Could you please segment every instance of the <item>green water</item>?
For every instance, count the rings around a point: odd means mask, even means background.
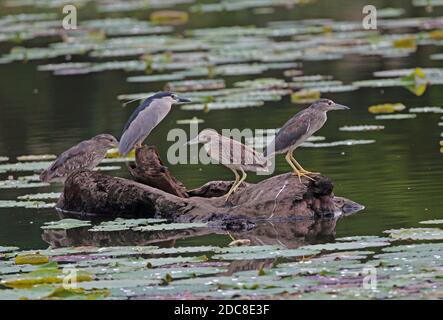
[[[317,134],[326,137],[327,141],[350,139],[375,139],[374,144],[325,148],[300,148],[295,155],[304,168],[329,175],[335,184],[335,193],[364,205],[367,209],[352,216],[339,220],[336,227],[336,236],[365,235],[381,235],[385,229],[417,226],[418,221],[442,217],[443,159],[439,145],[442,128],[438,126],[441,114],[420,114],[416,119],[380,121],[367,111],[367,107],[374,104],[400,101],[408,107],[442,106],[443,94],[440,86],[430,86],[422,97],[417,97],[403,88],[365,89],[342,93],[325,94],[324,96],[351,107],[351,112],[331,112],[328,122]],[[63,58],[46,61],[0,65],[0,156],[14,157],[25,154],[58,154],[80,141],[100,133],[110,133],[118,137],[134,106],[123,108],[115,97],[120,94],[162,90],[165,82],[142,84],[127,83],[125,72],[108,72],[86,75],[59,77],[35,70],[38,64],[62,62]],[[176,121],[196,116],[206,121],[199,128],[276,128],[301,109],[286,97],[282,101],[266,103],[264,107],[214,111],[208,113],[185,111],[175,108],[150,136],[147,143],[158,147],[164,160],[170,143],[165,139],[168,131],[177,126]],[[291,10],[277,9],[273,14],[257,17],[246,11],[200,15],[197,21],[190,15],[190,22],[185,28],[210,27],[236,25],[264,25],[267,21],[315,18],[332,18],[344,20],[361,20],[361,8],[367,1],[318,1],[317,4]],[[430,60],[428,55],[439,52],[438,47],[420,46],[416,54],[403,58],[360,57],[349,55],[340,60],[303,63],[303,74],[330,74],[346,83],[358,80],[371,79],[373,71],[415,67],[442,67],[441,62]],[[48,245],[42,240],[40,227],[44,222],[59,219],[55,210],[11,209],[0,209],[0,245],[12,245],[24,248],[43,248]],[[177,165],[168,167],[189,188],[197,187],[210,180],[232,179],[232,172],[220,166]],[[402,1],[373,1],[381,7],[406,6],[406,16],[426,16],[427,12]],[[337,129],[345,125],[360,125],[376,124],[385,125],[385,130],[374,132],[342,132]],[[0,189],[0,200],[15,199],[20,195],[36,192],[37,189],[4,190]],[[229,242],[225,236],[213,235],[187,240],[194,245],[212,242]],[[289,171],[283,157],[278,157],[275,175]],[[236,81],[252,79],[254,76],[226,77],[227,88]],[[60,184],[41,189],[37,192],[61,191]],[[0,44],[0,54],[7,53],[14,44]],[[260,76],[281,76],[281,72],[266,72]],[[122,170],[111,174],[128,176],[124,165]],[[139,18],[149,17],[148,11],[135,14]],[[249,180],[253,182],[262,179],[251,174]],[[47,42],[40,40],[34,43],[43,47]],[[443,14],[437,7],[431,15]],[[0,174],[2,181],[8,174]]]

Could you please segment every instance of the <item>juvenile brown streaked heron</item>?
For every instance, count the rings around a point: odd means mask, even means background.
[[[40,175],[40,181],[48,182],[57,178],[65,178],[74,171],[80,169],[85,169],[92,170],[104,159],[109,149],[117,147],[118,143],[117,139],[113,136],[109,134],[100,134],[90,139],[81,142],[60,154],[55,161],[51,164],[49,168],[43,171]]]
[[[126,156],[134,147],[141,147],[142,143],[156,126],[164,119],[171,109],[173,104],[182,104],[192,102],[188,99],[180,97],[173,93],[169,92],[159,92],[149,97],[142,102],[131,115],[123,130],[119,145],[119,153]]]
[[[295,159],[292,152],[323,126],[327,120],[327,112],[333,110],[346,110],[351,108],[338,104],[328,99],[321,99],[316,101],[309,107],[299,112],[286,122],[278,132],[273,141],[269,144],[264,153],[264,156],[269,157],[273,154],[277,154],[286,153],[285,159],[294,171],[293,174],[298,176],[300,181],[302,176],[305,176],[310,179],[313,180],[308,174],[319,174],[305,170]]]
[[[235,174],[235,181],[228,192],[225,196],[227,201],[231,194],[235,192],[242,183],[247,177],[246,171],[250,171],[254,172],[261,171],[267,171],[268,163],[266,159],[262,154],[247,146],[237,141],[219,134],[215,130],[209,129],[204,129],[199,133],[197,137],[189,141],[188,144],[202,143],[209,157],[228,168]],[[239,170],[242,174],[241,178],[238,172]]]

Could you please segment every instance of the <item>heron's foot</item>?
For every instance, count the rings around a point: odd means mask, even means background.
[[[310,175],[318,175],[321,173],[319,172],[311,172],[307,170],[303,169],[304,170],[300,170],[303,174]]]
[[[313,181],[315,181],[315,179],[314,179],[305,173],[304,173],[300,171],[295,171],[294,170],[293,175],[297,175],[300,183],[301,183],[301,177],[305,177]]]

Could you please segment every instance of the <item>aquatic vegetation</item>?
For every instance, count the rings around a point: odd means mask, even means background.
[[[382,130],[386,127],[379,125],[360,125],[358,126],[344,126],[339,128],[340,131],[347,131],[354,132],[363,131],[367,131]]]
[[[0,173],[15,172],[40,172],[47,168],[51,165],[52,161],[29,161],[25,162],[10,163],[0,164]],[[112,158],[104,159],[101,163],[112,163],[125,162],[133,160],[133,158]],[[118,166],[99,166],[93,170],[102,171],[108,171],[117,170],[121,168]]]
[[[122,155],[119,153],[118,148],[112,148],[107,151],[106,159],[117,159],[117,162],[122,161],[122,159],[130,160],[135,158],[135,149],[130,152],[129,152],[127,156],[122,158]],[[111,161],[110,161],[111,163],[113,162]]]
[[[207,90],[214,90],[221,89],[225,88],[225,81],[222,79],[212,79],[208,80],[204,79],[202,80],[192,80],[182,81],[168,82],[165,87],[166,91],[171,91],[184,92],[188,91]]]
[[[417,96],[423,95],[426,90],[428,84],[440,83],[439,78],[435,79],[427,75],[426,70],[419,68],[417,68],[412,70],[408,70],[406,74],[400,77],[394,78],[381,79],[357,81],[352,84],[359,87],[391,87],[400,86],[404,87]],[[386,76],[387,74],[391,75],[396,74],[392,71],[389,73],[376,73],[376,76]]]
[[[443,113],[443,108],[441,107],[432,107],[429,106],[425,107],[421,107],[411,108],[410,107],[409,112],[414,113]]]
[[[301,90],[296,92],[291,95],[291,102],[294,103],[301,103],[299,104],[309,103],[313,102],[319,99],[321,95],[320,91],[316,90]]]
[[[386,233],[389,233],[390,236],[395,239],[410,240],[439,240],[443,239],[443,230],[436,228],[408,228],[410,229],[387,230]]]
[[[48,193],[43,193],[29,194],[17,197],[18,200],[45,200],[52,199],[56,200],[57,199],[60,197],[61,193],[57,192],[52,192]]]
[[[155,24],[168,25],[179,25],[187,23],[189,18],[187,12],[179,11],[167,10],[163,10],[165,11],[156,11],[151,14],[150,17],[151,22]]]
[[[22,251],[14,247],[0,247],[0,252],[6,254],[0,262],[0,296],[12,299],[100,299],[173,298],[190,297],[231,299],[235,297],[253,297],[257,298],[276,297],[288,299],[336,299],[351,298],[370,299],[427,298],[436,297],[441,289],[442,243],[433,241],[419,244],[398,244],[399,234],[410,236],[425,233],[425,239],[436,240],[437,228],[413,228],[387,231],[391,237],[361,236],[341,238],[332,243],[301,246],[295,249],[269,245],[220,247],[207,246],[193,247],[159,248],[155,246],[121,247],[73,247],[32,251]],[[366,290],[361,285],[364,275],[364,269],[375,268],[380,279],[376,290]],[[63,291],[60,285],[67,274],[65,268],[77,270],[77,291]],[[224,273],[231,267],[234,272],[227,277]],[[247,262],[251,268],[241,267]]]
[[[88,230],[94,232],[106,232],[115,231],[130,230],[130,229],[134,230],[136,227],[162,223],[167,221],[164,219],[126,219],[118,218],[112,221],[106,221],[99,224]]]
[[[443,224],[443,219],[436,219],[432,220],[420,221],[421,224]]]
[[[57,156],[55,155],[22,155],[24,156],[19,156],[15,159],[20,162],[29,161],[42,161],[53,160],[57,158]]]
[[[0,189],[17,189],[32,188],[36,188],[45,187],[49,186],[49,183],[41,182],[33,182],[28,180],[22,179],[15,180],[13,179],[7,179],[9,180],[0,181]]]
[[[407,108],[401,103],[389,103],[385,104],[375,105],[368,107],[368,111],[371,113],[375,114],[382,113],[391,113],[399,111],[402,111]]]
[[[51,222],[46,222],[41,228],[45,230],[52,230],[50,229],[57,230],[67,230],[82,227],[87,227],[91,226],[91,225],[90,221],[79,220],[75,219],[62,219],[62,220]]]
[[[54,208],[56,204],[54,203],[48,203],[41,201],[24,201],[4,200],[0,200],[0,208],[18,208],[18,207],[22,208],[35,209],[50,208]]]
[[[379,115],[375,116],[375,119],[378,120],[398,120],[409,119],[413,119],[417,117],[417,115],[415,114],[391,114],[389,115]]]
[[[15,264],[18,265],[26,264],[35,265],[45,264],[49,262],[49,258],[46,256],[36,253],[34,254],[29,254],[19,255],[15,257]]]

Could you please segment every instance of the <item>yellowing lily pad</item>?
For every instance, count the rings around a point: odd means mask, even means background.
[[[183,11],[164,10],[162,11],[156,11],[151,14],[150,18],[151,22],[155,24],[166,25],[179,25],[187,23],[188,19],[188,13]]]
[[[294,103],[304,104],[305,103],[310,103],[320,99],[321,95],[320,91],[316,90],[315,90],[304,89],[299,91],[295,92],[291,95],[291,102]]]
[[[37,253],[35,254],[19,255],[15,257],[15,262],[17,265],[26,264],[37,265],[44,264],[49,262],[49,258],[46,256]]]
[[[368,107],[368,111],[371,113],[375,114],[384,113],[391,113],[395,112],[402,111],[406,108],[403,103],[387,103],[385,104],[375,105]]]

